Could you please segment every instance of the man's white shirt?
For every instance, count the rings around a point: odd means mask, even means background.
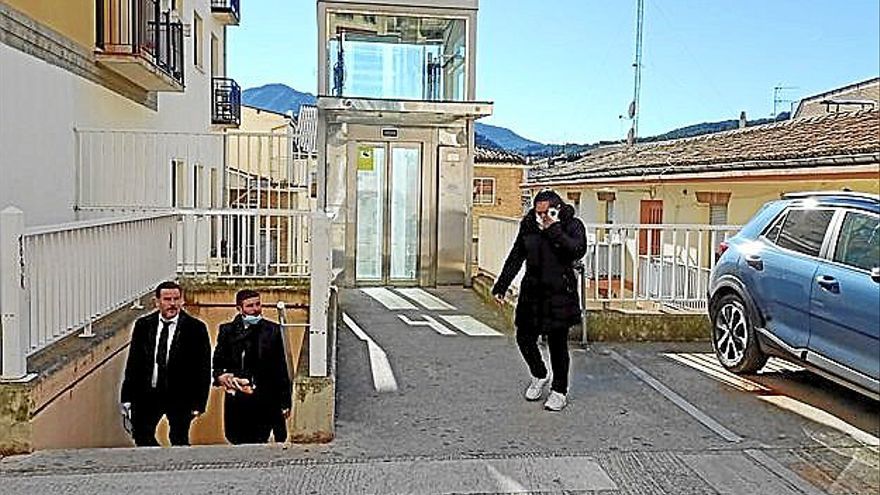
[[[170,321],[170,325],[168,331],[168,337],[165,350],[166,362],[167,364],[171,346],[179,319],[179,314],[170,320],[164,320],[160,315],[156,335],[156,342],[154,350],[154,363],[151,382],[153,388],[157,387],[158,377],[158,361],[159,343],[162,329],[164,321]]]

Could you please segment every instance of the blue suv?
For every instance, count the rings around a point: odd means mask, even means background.
[[[783,199],[765,204],[740,232],[718,247],[718,261],[712,272],[709,287],[709,314],[713,329],[712,341],[718,360],[730,371],[743,374],[754,373],[762,367],[770,354],[782,357],[880,401],[880,221],[880,196],[848,192],[813,192],[784,195]]]

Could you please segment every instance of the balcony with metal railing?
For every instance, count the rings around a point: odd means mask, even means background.
[[[227,25],[239,25],[240,21],[240,0],[211,0],[211,10],[215,17],[221,22]]]
[[[151,91],[182,92],[184,88],[184,57],[183,24],[173,18],[172,13],[161,9],[159,0],[96,0],[96,53],[97,61],[141,87]]]
[[[217,125],[235,127],[239,127],[241,120],[241,88],[232,78],[226,78],[214,77],[212,80],[212,124]]]

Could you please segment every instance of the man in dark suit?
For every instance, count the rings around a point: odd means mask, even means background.
[[[275,441],[285,441],[286,435],[285,420],[289,417],[291,405],[291,382],[288,370],[281,328],[277,323],[264,319],[261,314],[261,301],[259,293],[245,289],[236,293],[236,305],[239,313],[231,322],[220,325],[213,361],[215,384],[222,387],[226,393],[224,405],[224,429],[227,440],[233,444],[264,443],[269,440],[270,433],[275,431]]]
[[[171,445],[189,445],[189,432],[191,421],[205,411],[211,383],[211,356],[210,341],[206,325],[181,309],[183,295],[181,287],[176,282],[166,281],[157,286],[154,293],[157,311],[138,319],[134,325],[121,392],[122,407],[131,414],[132,435],[137,446],[156,446],[155,430],[162,416],[166,415],[170,428]]]

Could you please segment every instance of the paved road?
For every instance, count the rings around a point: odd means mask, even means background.
[[[659,344],[596,345],[572,352],[570,404],[562,413],[550,413],[520,397],[528,379],[511,335],[492,307],[486,306],[468,289],[448,288],[430,291],[440,302],[413,291],[342,291],[342,305],[351,328],[339,329],[337,440],[324,446],[204,447],[185,449],[129,449],[47,452],[0,461],[0,493],[493,493],[748,494],[877,493],[880,488],[880,415],[878,404],[784,363],[772,363],[764,373],[746,380],[724,373],[713,360],[706,344]]]

